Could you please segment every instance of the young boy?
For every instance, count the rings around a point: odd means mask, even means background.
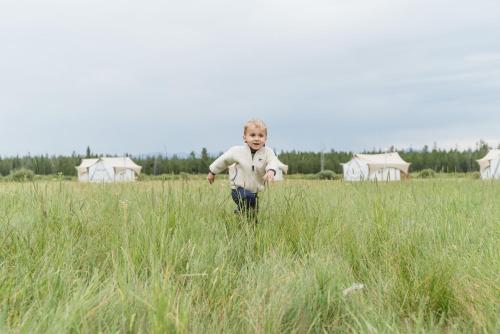
[[[267,128],[264,122],[258,119],[251,119],[245,123],[243,137],[245,144],[240,146],[233,146],[210,165],[207,179],[211,185],[215,179],[215,175],[220,173],[232,166],[230,183],[232,191],[231,195],[233,200],[237,205],[238,212],[243,212],[254,217],[258,207],[258,198],[257,193],[264,188],[266,182],[272,181],[276,173],[278,166],[278,160],[273,151],[265,146],[267,139]]]

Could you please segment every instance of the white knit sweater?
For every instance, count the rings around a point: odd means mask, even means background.
[[[230,181],[232,188],[242,187],[256,193],[264,188],[264,176],[268,170],[272,170],[277,171],[278,167],[278,160],[275,154],[271,149],[264,147],[255,152],[253,159],[249,145],[246,144],[241,146],[233,146],[213,162],[209,167],[210,171],[214,174],[218,174],[224,171],[230,166],[234,164],[234,174]]]

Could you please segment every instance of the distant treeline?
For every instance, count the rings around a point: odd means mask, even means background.
[[[488,146],[482,140],[475,150],[470,149],[465,151],[440,149],[436,147],[430,149],[426,146],[420,150],[410,150],[398,151],[402,158],[411,163],[410,171],[415,172],[428,168],[438,172],[466,172],[477,171],[479,167],[476,160],[483,157],[488,152]],[[0,157],[0,175],[4,176],[15,170],[23,168],[31,170],[36,174],[41,175],[61,174],[68,176],[76,175],[75,166],[79,165],[83,158],[94,158],[99,156],[92,153],[88,147],[85,155],[72,154],[71,156],[47,156],[49,155],[14,157]],[[150,175],[189,173],[206,173],[209,166],[216,157],[210,156],[205,148],[198,154],[193,152],[187,157],[181,157],[174,155],[170,157],[159,155],[155,156],[131,157],[138,165],[142,166],[142,173]],[[289,166],[289,174],[308,174],[320,172],[323,160],[323,169],[330,170],[340,174],[342,170],[341,163],[349,161],[353,154],[352,152],[339,152],[332,150],[324,153],[315,152],[283,151],[279,153],[280,160]],[[365,153],[382,153],[380,151],[362,152]]]

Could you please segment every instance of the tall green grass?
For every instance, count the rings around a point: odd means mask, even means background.
[[[211,186],[200,181],[159,181],[128,184],[82,184],[67,182],[2,183],[0,190],[0,332],[25,333],[104,332],[201,333],[214,332],[247,333],[343,333],[495,333],[500,332],[500,183],[463,179],[432,179],[387,184],[328,181],[288,181],[274,185],[260,194],[261,207],[257,226],[234,214],[227,186],[221,179]],[[344,296],[343,291],[354,283],[363,283],[365,288]]]

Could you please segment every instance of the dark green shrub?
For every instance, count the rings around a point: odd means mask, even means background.
[[[340,178],[334,171],[330,170],[324,170],[316,174],[317,179],[322,180],[336,180]]]
[[[436,177],[436,172],[434,170],[430,169],[424,169],[420,171],[418,175],[418,178],[432,178]]]
[[[30,170],[25,168],[20,168],[22,169],[13,170],[10,172],[9,177],[10,180],[17,182],[32,181],[35,177],[35,176],[34,172]]]

